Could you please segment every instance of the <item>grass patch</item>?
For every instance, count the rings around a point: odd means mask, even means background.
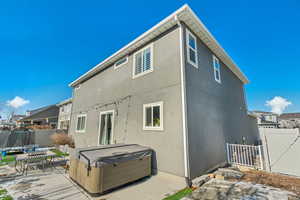
[[[6,165],[11,162],[14,162],[15,160],[15,156],[8,155],[6,156],[1,158],[0,161],[0,166]]]
[[[0,195],[3,195],[7,193],[8,192],[4,189],[0,189]]]
[[[0,200],[12,200],[14,199],[10,196],[5,196],[1,197],[0,195]]]
[[[68,153],[64,153],[61,151],[57,149],[52,149],[51,151],[55,153],[57,156],[61,157],[65,156],[69,156],[69,154]]]
[[[13,198],[11,196],[7,195],[7,190],[3,189],[0,188],[0,200],[13,200]]]
[[[191,193],[192,193],[192,189],[190,188],[186,188],[184,189],[179,191],[173,195],[170,196],[163,199],[164,200],[179,200],[184,197]]]

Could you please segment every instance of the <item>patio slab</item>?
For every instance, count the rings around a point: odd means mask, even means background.
[[[149,178],[145,178],[141,180],[118,189],[106,195],[100,196],[102,197],[98,199],[113,200],[122,200],[126,199],[135,200],[160,200],[168,196],[173,194],[182,189],[186,187],[186,184],[184,178],[173,175],[167,173],[159,172],[159,173]]]
[[[76,199],[77,200],[123,200],[159,200],[164,198],[169,195],[174,193],[179,190],[185,188],[185,182],[183,178],[169,174],[161,172],[149,178],[145,178],[114,190],[104,195],[93,197],[88,194],[68,177],[68,175],[64,173],[64,168],[57,167],[54,169],[48,169],[44,172],[39,170],[30,171],[27,176],[14,176],[0,180],[0,186],[8,190],[9,194],[16,200],[57,200],[61,199],[72,200]]]

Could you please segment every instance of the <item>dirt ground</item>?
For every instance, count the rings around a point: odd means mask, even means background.
[[[300,196],[300,178],[284,175],[274,173],[270,173],[261,171],[251,170],[247,170],[249,171],[243,171],[244,175],[240,181],[250,182],[255,183],[267,185],[278,188],[284,189],[288,191],[294,192],[296,194]]]

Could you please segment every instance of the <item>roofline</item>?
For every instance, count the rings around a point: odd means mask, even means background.
[[[69,99],[66,99],[56,104],[57,106],[61,106],[67,104],[72,103],[72,98],[67,98]]]
[[[104,65],[109,63],[112,59],[117,57],[118,55],[119,54],[128,49],[131,47],[134,47],[134,49],[139,48],[133,46],[136,44],[141,41],[148,36],[151,36],[151,32],[152,33],[163,25],[173,21],[175,22],[181,19],[178,19],[178,15],[184,11],[188,11],[197,22],[199,23],[200,27],[207,36],[209,40],[211,40],[212,43],[216,45],[217,50],[219,50],[221,54],[223,54],[226,59],[228,59],[228,63],[229,67],[226,63],[227,68],[228,66],[234,74],[245,84],[249,83],[249,81],[242,71],[240,69],[232,59],[222,47],[208,30],[202,22],[198,17],[188,5],[187,3],[180,8],[164,19],[144,33],[138,37],[128,44],[123,47],[119,50],[104,60],[88,71],[74,81],[69,84],[70,87],[74,87],[79,84],[93,76],[101,70]],[[222,58],[220,59],[224,62]]]
[[[207,33],[210,38],[211,39],[212,39],[215,44],[216,44],[229,60],[234,67],[237,71],[238,74],[236,74],[244,84],[248,84],[249,83],[249,79],[246,76],[240,69],[238,66],[229,55],[225,50],[214,37],[210,32],[199,18],[190,7],[186,4],[188,10],[192,13],[193,17],[195,17],[201,26]]]
[[[248,116],[255,118],[256,118],[259,117],[254,114],[250,112],[246,113],[248,114]]]
[[[26,119],[30,118],[38,114],[47,110],[51,108],[56,107],[58,108],[58,106],[54,104],[55,105],[51,105],[45,108],[46,109],[41,109],[41,110],[31,115],[25,117],[19,120],[20,121],[26,121]]]

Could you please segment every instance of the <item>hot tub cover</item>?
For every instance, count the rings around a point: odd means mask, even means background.
[[[136,144],[115,144],[113,145],[104,145],[93,147],[81,148],[77,148],[75,151],[74,157],[75,155],[75,159],[77,159],[84,162],[89,166],[100,167],[104,165],[111,164],[116,164],[130,160],[139,159],[141,159],[152,154],[152,150],[148,147],[143,146]]]

